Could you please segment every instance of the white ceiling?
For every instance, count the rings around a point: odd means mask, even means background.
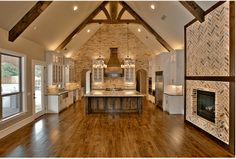
[[[35,42],[45,47],[46,50],[53,50],[79,25],[102,1],[55,1],[20,35]],[[127,3],[159,34],[168,42],[173,49],[182,49],[184,45],[184,25],[191,21],[194,17],[177,1],[128,1]],[[0,1],[0,27],[8,31],[19,21],[36,2],[37,1]],[[74,37],[70,43],[66,46],[67,50],[62,51],[68,56],[76,51],[100,28],[99,24],[89,24],[78,34]],[[166,51],[160,43],[156,40],[154,36],[152,35],[140,25],[130,24],[128,29],[131,31],[152,51],[158,53],[164,51]],[[197,1],[198,5],[205,11],[218,1]],[[78,6],[78,10],[74,13],[73,9],[74,4]],[[153,11],[150,6],[153,3],[156,7]],[[97,18],[104,18],[104,14],[100,14]],[[128,17],[131,15],[124,14],[123,19]],[[140,28],[142,32],[137,32],[138,28]],[[90,29],[89,34],[86,30]],[[118,10],[121,9],[120,5]],[[107,6],[107,7],[109,11],[109,6]]]
[[[0,27],[8,31],[26,14],[33,6],[36,2],[37,1],[29,1],[25,2],[19,1],[0,1]]]
[[[59,44],[82,22],[101,2],[90,2],[78,1],[62,2],[56,1],[51,4],[36,20],[32,23],[22,35],[23,36],[42,45],[46,47],[47,50],[52,50],[56,49]],[[78,6],[78,10],[74,13],[73,8],[74,4]],[[38,29],[34,30],[34,26],[38,27],[36,28]],[[83,40],[84,36],[81,40]]]

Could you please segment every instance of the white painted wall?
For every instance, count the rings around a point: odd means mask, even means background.
[[[21,115],[10,120],[7,120],[3,122],[0,122],[0,135],[1,137],[1,132],[5,129],[17,123],[17,122],[24,121],[24,119],[28,118],[33,115],[32,102],[32,67],[31,62],[32,64],[32,59],[40,60],[41,61],[45,61],[45,58],[44,47],[34,42],[21,37],[21,36],[13,42],[9,42],[8,39],[8,31],[4,30],[5,29],[0,28],[0,49],[12,51],[22,54],[26,56],[26,80],[27,86],[26,84],[27,102],[27,111]]]

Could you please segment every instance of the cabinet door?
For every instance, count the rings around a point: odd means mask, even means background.
[[[59,81],[61,84],[62,80],[62,65],[59,65]]]
[[[61,65],[61,82],[63,82],[63,65]]]
[[[55,83],[58,83],[58,65],[55,65],[55,69],[56,67],[55,72]]]
[[[57,84],[58,82],[58,65],[54,64],[54,82],[52,83]]]
[[[103,78],[104,74],[103,68],[93,68],[93,78],[94,82],[103,82]]]
[[[63,98],[61,94],[60,96],[59,100],[60,98],[59,109],[60,111],[63,110],[64,104]]]
[[[60,81],[60,67],[61,66],[57,65],[57,83],[61,82]]]
[[[130,68],[129,72],[130,70],[130,79],[129,77],[130,82],[134,82],[135,77],[134,76],[135,72],[134,74],[134,68]]]
[[[74,67],[72,67],[71,70],[71,82],[74,82],[75,81],[74,76],[75,78],[74,74],[75,76]]]
[[[73,74],[72,72],[72,68],[73,67],[69,66],[69,82],[72,82],[72,78]]]
[[[124,76],[125,74],[125,80],[124,78],[125,82],[134,83],[135,83],[135,68],[127,68],[123,71],[125,71],[124,74],[125,72]]]
[[[55,82],[56,80],[56,74],[55,69],[56,71],[56,66],[54,65],[52,65],[52,82],[53,84],[57,82]]]
[[[59,81],[61,84],[62,80],[62,66],[60,64],[59,69]]]

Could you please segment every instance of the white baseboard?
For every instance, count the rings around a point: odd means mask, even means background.
[[[14,124],[9,127],[8,127],[5,129],[0,131],[0,139],[19,129],[24,126],[32,122],[33,120],[34,122],[34,118],[35,117],[31,116],[18,122]]]

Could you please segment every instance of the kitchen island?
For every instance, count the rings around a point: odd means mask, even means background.
[[[113,91],[98,90],[94,90],[84,95],[85,99],[85,112],[86,114],[93,113],[117,113],[134,112],[141,113],[142,109],[142,98],[144,95],[134,90]]]

